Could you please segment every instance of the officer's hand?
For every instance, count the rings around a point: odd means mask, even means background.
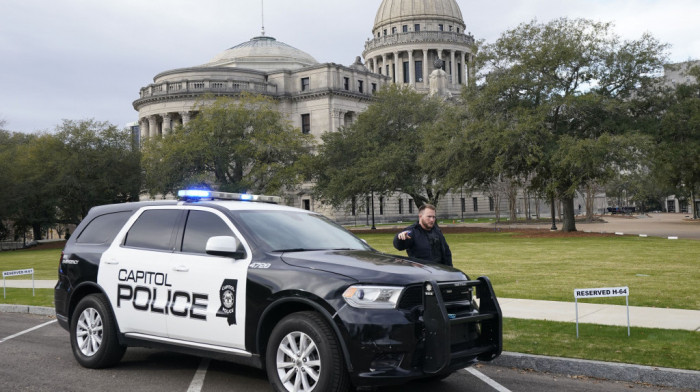
[[[412,238],[410,236],[411,232],[409,231],[404,231],[398,234],[398,239],[403,241],[404,240]]]

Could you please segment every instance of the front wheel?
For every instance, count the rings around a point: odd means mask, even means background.
[[[268,377],[275,391],[282,392],[347,392],[350,388],[349,377],[343,360],[343,356],[334,334],[329,325],[316,312],[299,312],[287,316],[276,325],[271,334],[266,352],[266,365]]]
[[[117,328],[106,298],[100,294],[92,294],[85,297],[79,302],[71,319],[70,335],[72,350],[77,361],[83,366],[89,368],[101,368],[113,365],[120,361],[125,351],[125,347],[119,344],[117,336]]]

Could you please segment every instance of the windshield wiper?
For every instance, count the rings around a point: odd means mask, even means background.
[[[287,249],[283,249],[273,250],[273,252],[294,252],[313,251],[320,250],[322,249],[317,249],[299,248],[289,248]]]

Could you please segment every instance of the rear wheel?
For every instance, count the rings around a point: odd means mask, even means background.
[[[274,328],[269,340],[266,355],[266,366],[269,380],[275,390],[279,392],[344,392],[350,389],[349,377],[343,360],[343,356],[334,334],[330,327],[316,312],[301,312],[289,315],[280,321]]]
[[[83,366],[89,368],[101,368],[113,365],[120,361],[126,348],[118,343],[116,323],[113,318],[106,298],[100,294],[91,294],[82,299],[78,304],[72,317],[70,330],[72,350],[77,361]]]

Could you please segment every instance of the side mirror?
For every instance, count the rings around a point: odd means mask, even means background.
[[[239,249],[241,243],[236,237],[230,236],[216,236],[208,239],[205,248],[207,254],[218,256],[230,257],[234,259],[240,259],[245,258],[245,252]]]

